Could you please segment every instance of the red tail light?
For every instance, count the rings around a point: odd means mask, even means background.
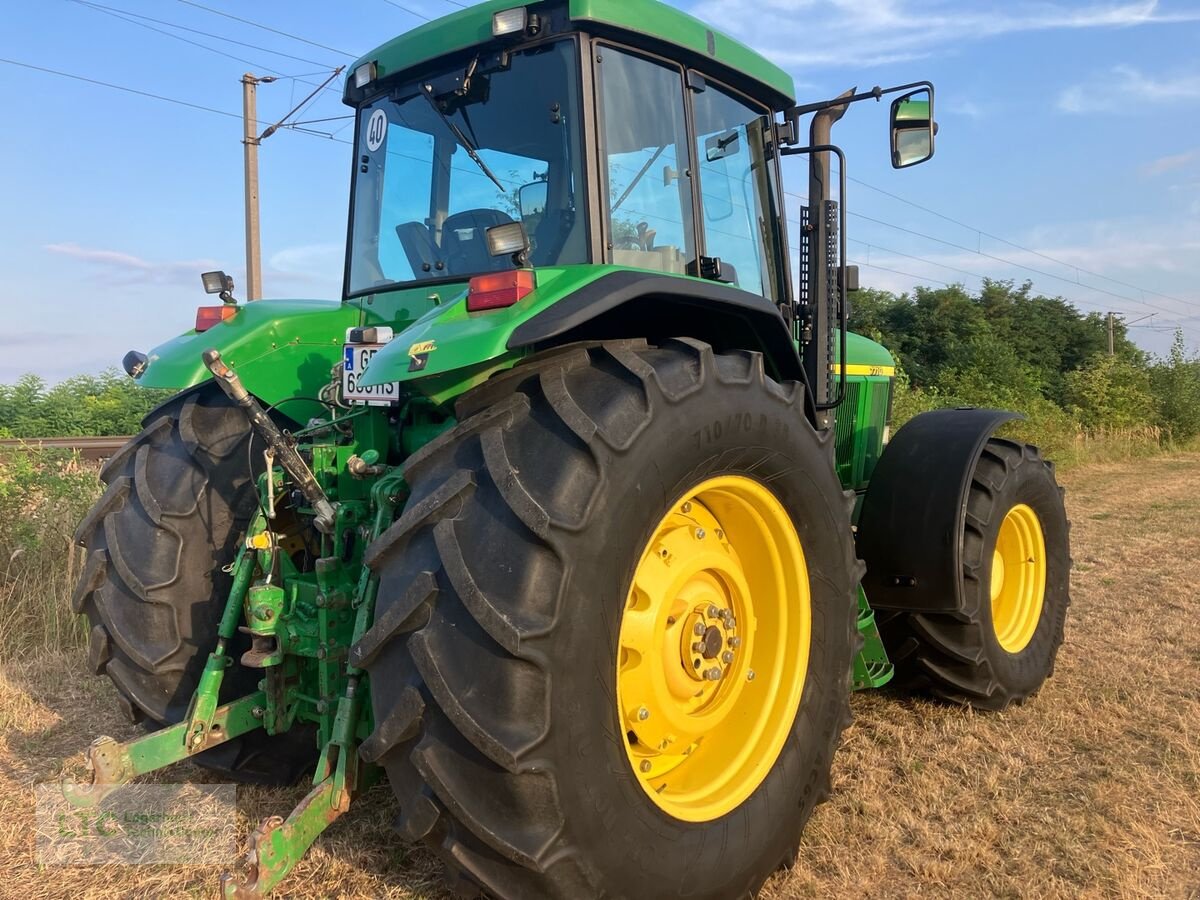
[[[512,306],[535,289],[534,273],[530,270],[523,269],[489,274],[475,277],[470,280],[467,302],[468,311],[475,312]]]
[[[203,332],[218,324],[231,318],[237,313],[239,307],[229,304],[223,304],[219,306],[206,306],[198,308],[195,323],[195,331]]]

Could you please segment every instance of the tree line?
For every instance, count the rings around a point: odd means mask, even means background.
[[[1200,360],[1187,350],[1181,332],[1165,357],[1156,357],[1136,347],[1119,318],[1114,323],[1110,355],[1107,317],[1095,312],[1083,313],[1065,300],[1033,293],[1031,284],[987,280],[976,293],[958,284],[942,288],[917,287],[912,293],[898,294],[868,289],[851,295],[850,329],[880,342],[896,356],[900,370],[895,403],[897,424],[918,411],[950,405],[993,406],[1021,411],[1029,417],[1026,434],[1049,449],[1071,435],[1148,428],[1167,440],[1185,442],[1200,435]],[[95,376],[75,376],[51,387],[38,375],[26,374],[11,385],[0,385],[0,437],[99,436],[137,433],[143,417],[173,392],[141,388],[114,368]]]
[[[896,356],[901,372],[896,403],[902,414],[948,405],[994,406],[1026,412],[1034,432],[1043,429],[1095,432],[1156,428],[1167,440],[1188,441],[1200,434],[1200,359],[1188,351],[1179,331],[1166,357],[1155,357],[1134,345],[1122,320],[1114,318],[1110,353],[1108,316],[1095,312],[1083,313],[1061,298],[1035,294],[1029,282],[985,281],[977,293],[957,284],[942,288],[917,287],[910,295],[867,289],[851,295],[850,329],[880,342]]]

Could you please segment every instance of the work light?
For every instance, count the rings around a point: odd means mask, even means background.
[[[357,67],[354,71],[354,85],[356,89],[360,89],[366,86],[376,78],[376,62],[368,62]]]
[[[528,14],[524,6],[512,9],[500,11],[493,14],[492,34],[497,37],[510,34],[521,33],[525,31],[528,23]]]
[[[489,253],[493,256],[499,256],[523,253],[529,249],[529,241],[522,223],[516,222],[489,227],[486,232],[486,239]]]

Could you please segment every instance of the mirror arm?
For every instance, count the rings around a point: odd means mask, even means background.
[[[887,88],[876,86],[863,93],[852,93],[857,90],[853,87],[847,95],[824,101],[794,106],[784,111],[785,120],[795,125],[793,134],[799,135],[798,121],[804,115],[865,100],[873,99],[879,101],[885,95],[924,87],[929,89],[932,98],[934,88],[930,81],[920,81]]]

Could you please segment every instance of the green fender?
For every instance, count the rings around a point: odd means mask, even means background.
[[[235,368],[248,390],[268,406],[295,397],[315,398],[322,387],[330,382],[332,367],[340,361],[346,329],[360,324],[361,312],[358,306],[328,301],[304,300],[265,300],[243,304],[231,318],[201,333],[190,331],[150,350],[145,370],[136,380],[140,386],[181,390],[211,378],[200,357],[205,349],[218,348],[225,362]],[[315,402],[307,404],[288,404],[283,414],[301,422],[324,409]]]
[[[467,311],[465,290],[459,289],[414,322],[374,356],[361,382],[369,386],[405,381],[438,403],[446,402],[498,371],[508,368],[534,349],[586,336],[666,338],[683,332],[707,341],[764,350],[774,370],[789,378],[801,378],[800,363],[778,308],[766,299],[712,281],[610,265],[537,268],[534,291],[510,307],[474,312]],[[602,329],[588,332],[589,323],[610,315]],[[610,314],[621,315],[621,323],[615,323]]]

